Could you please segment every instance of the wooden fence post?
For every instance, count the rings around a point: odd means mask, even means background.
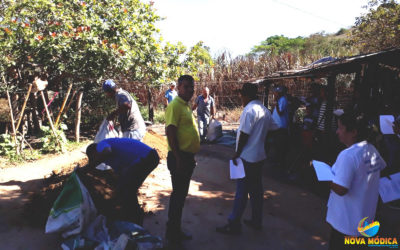
[[[148,95],[148,107],[149,115],[149,119],[153,124],[154,120],[154,110],[152,98],[152,94],[150,88],[151,87],[147,87]]]
[[[14,120],[13,111],[12,107],[11,100],[8,90],[6,90],[7,97],[10,110],[11,123],[13,132],[13,139],[14,141],[17,154],[18,155],[20,154],[18,144],[16,133],[15,125]]]
[[[76,142],[79,142],[80,138],[80,130],[81,114],[81,110],[83,93],[84,92],[80,91],[77,98],[76,109],[75,129],[75,138]]]
[[[29,84],[29,86],[27,94],[25,98],[23,106],[21,112],[20,117],[16,126],[16,131],[18,131],[20,125],[23,118],[24,113],[26,106],[28,100],[31,92],[32,86],[32,84]]]
[[[55,127],[59,127],[58,126],[60,119],[61,116],[64,109],[70,93],[73,85],[72,86],[72,82],[69,86],[68,90],[61,107],[55,122]]]

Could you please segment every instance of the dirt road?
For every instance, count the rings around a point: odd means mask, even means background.
[[[235,182],[229,179],[228,161],[233,152],[231,148],[220,145],[202,145],[201,151],[197,156],[198,165],[195,170],[184,210],[183,227],[194,235],[194,239],[185,243],[186,249],[216,249],[220,250],[251,249],[326,249],[326,244],[329,228],[325,222],[326,202],[313,194],[297,187],[279,182],[267,176],[263,176],[264,190],[264,230],[260,232],[255,232],[245,227],[241,236],[232,237],[219,234],[215,232],[215,227],[225,224],[233,203],[235,187]],[[0,170],[0,249],[60,249],[60,239],[58,235],[44,235],[44,228],[32,228],[21,219],[22,206],[26,201],[27,195],[39,185],[44,175],[50,174],[53,169],[59,169],[63,166],[70,166],[77,162],[84,160],[83,148],[54,159],[44,159],[32,164]],[[169,173],[163,160],[158,167],[146,180],[141,190],[141,199],[146,209],[155,213],[145,218],[144,227],[155,235],[164,236],[165,225],[167,218],[167,211],[171,186]],[[249,217],[250,206],[248,206],[244,217]]]

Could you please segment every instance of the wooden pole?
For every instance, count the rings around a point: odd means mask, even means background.
[[[69,112],[68,111],[73,101],[73,99],[75,96],[77,91],[75,89],[72,94],[71,98],[66,108],[65,107],[65,112]]]
[[[55,126],[57,129],[60,119],[61,115],[64,109],[70,93],[72,88],[72,82],[69,86],[67,93],[65,97],[62,105],[55,122]]]
[[[9,92],[10,91],[6,90],[7,97],[10,110],[11,123],[13,132],[13,138],[15,145],[17,153],[17,155],[21,154],[19,153],[19,149],[16,135],[16,131],[15,126],[13,113],[12,108],[11,99],[9,93]]]
[[[75,128],[75,134],[76,142],[79,142],[80,138],[80,131],[81,113],[81,106],[83,94],[82,90],[81,92],[79,92],[77,99],[76,107],[76,111]]]
[[[63,113],[69,112],[68,111],[71,105],[76,94],[76,90],[73,90],[72,96],[71,96],[70,100],[67,105],[66,108],[65,108]],[[61,116],[60,119],[59,123],[61,123],[61,122],[63,118]]]
[[[47,107],[45,97],[43,91],[40,91],[42,98],[43,102],[47,117],[48,118],[51,129],[56,139],[59,144],[60,145],[61,145],[58,139],[58,135],[57,134],[54,126],[49,112]]]
[[[16,131],[18,131],[20,125],[23,118],[25,107],[26,109],[26,105],[30,95],[32,87],[32,84],[29,84],[29,86],[27,94],[25,98],[23,106],[21,112],[20,117],[16,126]]]
[[[149,115],[149,119],[153,124],[154,120],[154,111],[152,99],[152,94],[150,88],[151,87],[147,87],[148,97],[148,107]]]

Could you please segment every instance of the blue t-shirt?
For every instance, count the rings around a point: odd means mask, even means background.
[[[276,109],[276,106],[275,108],[272,116],[275,122],[278,124],[279,128],[288,128],[289,117],[288,114],[288,102],[286,97],[284,96],[282,96],[278,101],[277,105],[278,105],[280,110],[281,110],[282,115],[279,115]]]
[[[169,103],[178,95],[176,91],[174,90],[168,89],[165,94],[165,98],[169,99],[168,100],[168,104]]]
[[[110,158],[105,161],[106,164],[113,168],[114,171],[119,172],[126,167],[130,167],[138,163],[141,159],[146,157],[152,149],[148,146],[140,141],[128,138],[110,138],[102,140],[98,143],[96,148],[98,152],[102,152],[106,148],[111,148],[112,153]]]
[[[215,106],[214,105],[214,99],[210,96],[208,96],[208,101],[206,102],[204,101],[205,99],[203,95],[199,95],[196,99],[195,102],[197,105],[197,115],[201,117],[210,117],[211,107]]]

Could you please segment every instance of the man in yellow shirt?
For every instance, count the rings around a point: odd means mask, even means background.
[[[199,134],[193,114],[189,102],[194,93],[194,80],[192,76],[188,75],[183,75],[178,80],[178,96],[167,106],[166,113],[166,130],[168,142],[168,150],[167,163],[171,176],[173,190],[170,197],[166,235],[168,242],[169,248],[176,248],[180,245],[182,240],[187,240],[193,238],[188,234],[183,232],[181,228],[181,222],[183,206],[188,192],[190,181],[195,165],[196,167],[195,154],[200,150],[200,139]]]

